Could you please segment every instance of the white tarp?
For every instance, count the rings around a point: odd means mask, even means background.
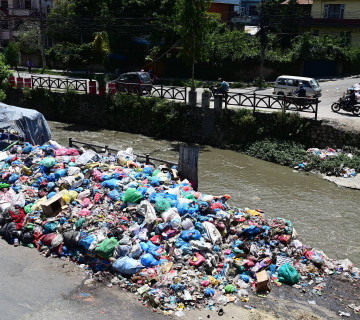
[[[3,103],[0,103],[0,129],[14,130],[18,132],[19,136],[28,142],[34,145],[41,145],[45,143],[51,139],[51,132],[49,127],[43,115],[39,112],[35,110],[16,107],[7,105]]]

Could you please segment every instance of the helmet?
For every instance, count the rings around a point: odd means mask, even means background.
[[[349,91],[354,91],[354,89],[355,88],[351,87],[350,86]]]
[[[221,78],[219,78],[218,81],[223,81],[223,79]]]

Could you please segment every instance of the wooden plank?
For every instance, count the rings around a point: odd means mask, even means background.
[[[188,179],[196,192],[198,189],[198,164],[199,148],[198,146],[194,146],[180,145],[180,149],[179,158],[178,168],[179,176],[183,179]]]

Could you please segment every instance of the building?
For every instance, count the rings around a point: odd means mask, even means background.
[[[344,37],[350,43],[354,45],[360,45],[360,1],[352,0],[336,0],[332,1],[314,0],[311,11],[311,18],[306,23],[311,32],[316,35],[321,35],[330,34],[336,36]]]
[[[220,19],[225,23],[230,23],[232,18],[235,14],[235,5],[238,4],[238,1],[228,0],[214,0],[211,4],[209,10],[208,8],[208,12],[212,15],[216,16]]]
[[[238,13],[234,18],[233,16],[232,22],[236,25],[258,25],[259,21],[259,14],[257,8],[262,0],[239,0],[238,7]]]
[[[40,18],[40,5],[39,0],[1,0],[0,5],[0,48],[6,47],[9,40],[13,40],[16,39],[16,32],[18,28],[24,21],[32,19],[32,20]],[[41,0],[42,11],[45,16],[55,4],[55,0]]]

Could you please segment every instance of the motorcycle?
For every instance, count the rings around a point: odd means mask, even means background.
[[[283,97],[284,103],[285,108],[287,109],[292,106],[297,109],[295,110],[300,110],[309,109],[314,102],[314,98],[310,96],[303,97],[299,97],[298,92],[296,91],[292,91],[287,94],[287,95]]]
[[[225,93],[220,93],[218,87],[216,86],[210,86],[209,89],[211,92],[211,96],[213,99],[214,95],[219,94],[223,94]],[[228,91],[229,90],[225,91],[228,92]]]
[[[333,112],[339,112],[342,108],[344,111],[351,112],[355,115],[358,116],[360,115],[360,106],[359,106],[357,101],[353,104],[347,104],[348,100],[349,99],[344,96],[340,98],[339,99],[339,100],[331,105],[331,108]]]

